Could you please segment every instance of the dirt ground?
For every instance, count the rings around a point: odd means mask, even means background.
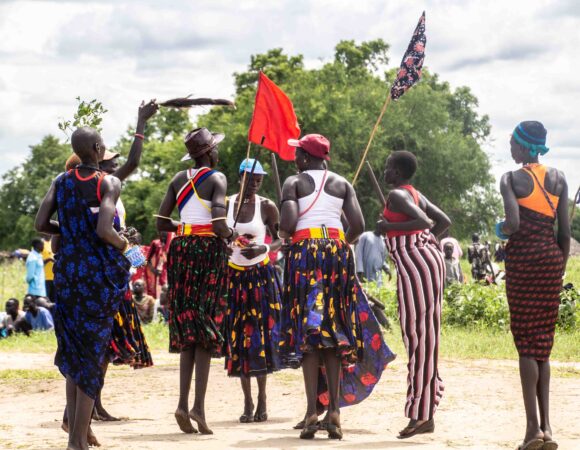
[[[113,415],[125,416],[124,421],[111,423],[96,422],[92,427],[105,449],[182,449],[201,448],[266,449],[273,448],[294,449],[327,447],[349,449],[403,448],[408,449],[513,449],[523,436],[525,422],[516,363],[512,361],[475,361],[443,360],[440,366],[445,385],[445,396],[436,417],[436,433],[401,441],[395,437],[406,421],[402,415],[406,386],[405,361],[400,357],[389,366],[371,397],[361,404],[342,410],[343,442],[329,441],[324,432],[319,432],[314,441],[302,441],[292,427],[304,413],[301,372],[292,370],[280,372],[270,377],[268,391],[269,421],[263,424],[239,424],[238,418],[242,411],[242,392],[236,379],[227,379],[220,360],[213,360],[206,404],[208,422],[215,432],[214,436],[186,435],[180,432],[173,418],[178,392],[178,356],[156,351],[154,355],[156,367],[135,371],[125,367],[117,367],[110,370],[103,396],[104,404]],[[39,449],[66,448],[66,435],[59,429],[64,405],[64,382],[57,378],[43,381],[21,380],[1,380],[0,384],[3,394],[0,398],[0,448]],[[561,376],[566,370],[560,370],[552,377],[552,425],[561,449],[580,449],[580,380],[578,376]],[[52,355],[0,353],[1,368],[57,370],[52,364]]]

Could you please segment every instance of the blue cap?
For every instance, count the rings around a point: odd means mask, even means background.
[[[256,162],[254,172],[254,174],[259,175],[267,175],[259,161],[254,160],[256,159],[251,158],[249,159],[244,159],[240,165],[239,170],[240,174],[245,171],[249,173],[251,172],[254,165],[254,162]]]

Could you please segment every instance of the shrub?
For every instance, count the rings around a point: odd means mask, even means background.
[[[476,327],[505,328],[509,327],[509,312],[504,287],[492,285],[490,286],[477,283],[470,283],[468,284],[452,284],[445,292],[444,297],[442,317],[443,324],[453,326]]]
[[[570,289],[564,289],[560,296],[560,302],[558,318],[558,328],[566,331],[580,328],[580,292],[572,286]]]

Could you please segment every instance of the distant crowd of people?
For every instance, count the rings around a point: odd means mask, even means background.
[[[54,255],[51,249],[50,239],[34,238],[29,251],[19,250],[20,254],[25,255],[27,293],[22,302],[22,310],[18,299],[12,297],[6,301],[5,312],[0,312],[0,337],[6,337],[16,332],[28,334],[32,331],[54,329],[52,313],[55,299],[54,291],[53,274]],[[148,260],[146,265],[133,271],[131,279],[131,289],[133,298],[141,323],[146,324],[159,321],[167,323],[169,316],[167,300],[167,254],[172,237],[171,233],[161,232],[158,238],[153,240],[149,246],[142,246]],[[364,232],[355,246],[355,259],[358,278],[364,282],[376,282],[378,287],[383,287],[383,274],[387,275],[389,282],[392,277],[384,235],[377,226],[373,231]],[[496,263],[505,262],[505,242],[495,243],[492,254],[492,244],[488,241],[482,243],[479,234],[473,233],[472,244],[467,247],[467,259],[471,266],[472,281],[494,283],[503,279],[503,272]],[[465,283],[467,280],[463,273],[460,262],[464,253],[458,240],[448,235],[440,241],[446,268],[445,287],[455,283]],[[282,252],[276,252],[270,260],[278,267],[283,267],[284,258]]]
[[[53,270],[54,256],[49,239],[37,237],[32,240],[30,250],[19,249],[12,255],[25,261],[25,279],[27,286],[26,294],[21,301],[17,298],[9,298],[5,303],[5,310],[0,312],[0,338],[4,338],[19,332],[29,336],[31,331],[49,331],[54,329],[53,309],[56,300],[54,288],[54,275]],[[166,264],[168,244],[167,233],[161,233],[159,238],[152,241],[150,245],[144,247],[147,257],[147,265],[134,271],[131,278],[131,292],[141,323],[146,324],[159,321],[166,323],[169,316],[167,301],[167,268]]]

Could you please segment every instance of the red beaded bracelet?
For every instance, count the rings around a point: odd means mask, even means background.
[[[135,135],[135,139],[136,138],[144,139],[146,137],[142,134],[135,133],[134,137]]]

